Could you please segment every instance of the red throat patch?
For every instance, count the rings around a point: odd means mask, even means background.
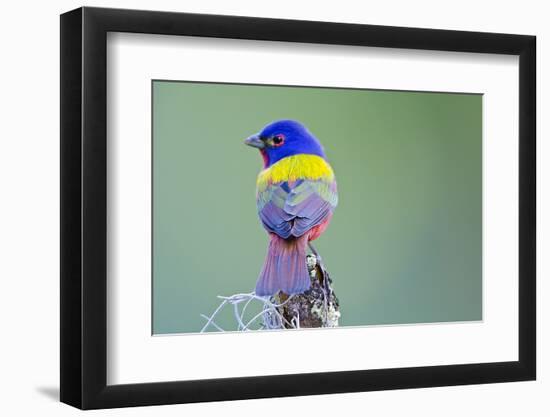
[[[269,165],[269,158],[266,151],[264,149],[260,149],[260,152],[263,159],[264,164],[264,168],[267,168]]]

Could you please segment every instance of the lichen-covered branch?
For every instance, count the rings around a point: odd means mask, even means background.
[[[340,315],[339,306],[339,301],[334,292],[329,274],[320,263],[315,255],[307,255],[307,261],[308,269],[310,273],[311,281],[311,288],[302,294],[294,295],[291,299],[285,294],[280,294],[277,296],[280,302],[287,301],[279,310],[287,322],[296,323],[302,328],[338,327]]]
[[[302,294],[289,295],[280,293],[272,297],[261,297],[251,293],[236,294],[228,297],[218,296],[221,302],[210,316],[200,315],[207,321],[200,332],[209,330],[226,331],[240,331],[286,329],[338,327],[340,315],[339,306],[339,301],[334,292],[329,274],[315,255],[307,255],[306,261],[311,280],[311,288]],[[225,307],[232,308],[237,328],[224,330],[216,322],[216,318]],[[261,307],[260,312],[249,319],[245,319],[245,312],[251,303],[259,303]]]

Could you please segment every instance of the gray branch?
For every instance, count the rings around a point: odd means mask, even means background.
[[[204,332],[212,328],[221,332],[225,332],[215,321],[222,310],[227,306],[232,306],[237,331],[265,330],[311,328],[332,327],[338,327],[340,315],[339,302],[332,287],[332,281],[322,263],[314,254],[307,256],[306,261],[311,280],[311,288],[303,293],[290,296],[281,292],[271,297],[261,297],[251,293],[242,293],[229,296],[218,296],[221,302],[210,316],[200,315],[207,321],[200,332]],[[258,303],[261,311],[245,322],[245,312],[251,303]]]

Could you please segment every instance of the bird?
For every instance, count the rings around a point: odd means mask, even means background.
[[[310,242],[322,235],[328,226],[338,203],[337,185],[334,172],[327,160],[324,149],[319,140],[308,129],[305,125],[295,120],[277,120],[266,125],[260,132],[245,139],[245,144],[259,150],[263,160],[263,169],[259,172],[256,182],[256,204],[259,218],[269,237],[267,253],[255,287],[255,294],[262,297],[273,296],[281,292],[288,295],[300,294],[310,289],[311,283],[306,263],[308,245],[313,253],[318,256]]]

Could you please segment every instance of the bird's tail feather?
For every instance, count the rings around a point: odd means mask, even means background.
[[[310,288],[310,279],[306,264],[306,251],[308,239],[307,234],[298,238],[285,240],[275,234],[271,234],[268,250],[265,261],[257,282],[255,291],[257,296],[269,296],[274,295],[281,291],[289,295],[302,293]]]

